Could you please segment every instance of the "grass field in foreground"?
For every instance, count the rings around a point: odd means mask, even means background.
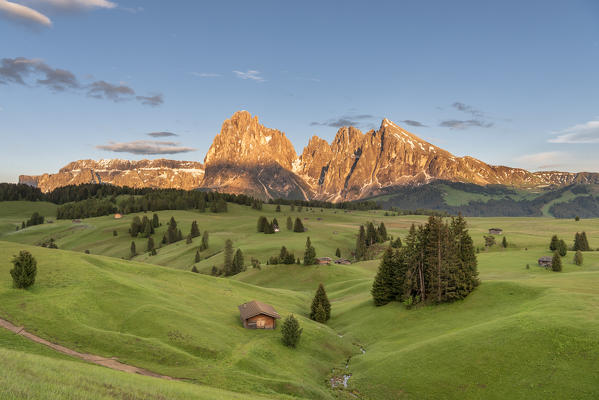
[[[263,266],[261,270],[251,269],[230,279],[200,276],[175,269],[188,269],[197,244],[178,243],[161,248],[157,257],[137,256],[134,260],[162,264],[172,269],[92,255],[96,252],[118,258],[127,253],[131,239],[126,233],[132,215],[118,221],[108,217],[85,219],[80,226],[67,220],[2,235],[0,246],[0,314],[41,335],[78,349],[109,356],[117,354],[121,360],[164,374],[190,378],[195,383],[262,396],[317,398],[348,398],[347,391],[331,391],[326,383],[333,367],[351,375],[348,389],[363,399],[507,399],[594,399],[599,397],[599,252],[586,252],[584,266],[573,266],[571,251],[564,259],[564,273],[554,273],[535,266],[539,256],[552,254],[546,248],[554,232],[571,244],[576,231],[586,231],[592,248],[599,246],[599,220],[559,220],[547,218],[467,218],[470,231],[478,247],[490,227],[502,228],[509,243],[508,249],[495,248],[478,254],[481,286],[464,301],[440,306],[420,307],[410,310],[397,303],[374,308],[369,292],[379,260],[343,266]],[[173,214],[186,233],[193,219],[211,233],[211,251],[218,253],[227,237],[245,252],[247,261],[252,255],[264,261],[284,244],[301,256],[307,234],[311,236],[318,255],[332,255],[338,246],[344,255],[353,247],[358,225],[368,220],[384,221],[390,234],[404,236],[411,223],[426,221],[424,216],[385,217],[382,212],[302,211],[308,232],[265,235],[254,232],[258,216],[276,217],[282,225],[288,210],[276,214],[270,205],[259,211],[231,204],[229,214],[214,214],[189,211],[166,211],[158,213],[163,224]],[[299,315],[305,331],[300,350],[290,351],[279,344],[279,333],[241,330],[235,306],[253,297],[271,303],[283,314],[291,312]],[[9,257],[23,247],[32,250],[40,261],[40,282],[26,293],[12,290],[8,281]],[[324,282],[333,306],[332,319],[325,327],[304,319],[317,283]],[[35,243],[55,235],[60,248],[78,251],[48,250],[16,243]],[[222,253],[199,263],[203,270],[222,262]],[[131,381],[131,393],[144,393],[145,388]],[[19,344],[4,345],[0,335],[0,348],[19,351]],[[172,381],[166,386],[191,385]],[[74,375],[81,363],[73,361]],[[347,370],[344,359],[352,354]],[[92,256],[80,253],[90,247]],[[354,344],[365,346],[365,355]],[[119,235],[112,237],[112,229],[118,229]]]

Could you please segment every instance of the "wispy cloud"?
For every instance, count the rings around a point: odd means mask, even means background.
[[[407,125],[415,127],[427,127],[427,125],[415,120],[411,120],[407,119],[409,120],[402,120],[401,122]]]
[[[88,97],[100,99],[107,99],[116,102],[137,99],[142,105],[157,106],[164,103],[163,94],[156,94],[148,96],[137,95],[134,89],[124,83],[114,84],[100,79],[88,84],[81,83],[75,74],[65,69],[51,67],[39,59],[30,59],[22,57],[0,59],[0,84],[16,84],[26,86],[36,85],[46,87],[55,92],[60,92],[68,90],[77,91],[85,90]],[[30,80],[31,76],[35,80]]]
[[[221,77],[221,74],[215,73],[205,73],[195,72],[191,72],[192,75],[203,78],[210,78]]]
[[[565,166],[571,159],[571,157],[569,153],[558,151],[551,151],[549,152],[543,152],[523,155],[514,159],[514,161],[522,165],[526,168],[536,170],[543,170],[560,168]]]
[[[95,9],[112,9],[117,7],[116,3],[106,0],[20,0],[20,2],[27,4],[32,7],[47,10],[77,11],[81,11]]]
[[[481,120],[473,119],[468,120],[447,120],[440,122],[439,126],[443,127],[447,127],[453,129],[461,129],[461,130],[473,127],[489,128],[495,125],[491,122],[486,122]]]
[[[485,115],[482,111],[478,110],[471,106],[463,103],[461,102],[454,102],[451,106],[456,109],[463,112],[473,115],[475,117],[482,117]]]
[[[87,93],[89,97],[100,99],[108,99],[117,102],[127,100],[136,93],[131,87],[122,84],[113,84],[106,82],[102,80],[94,82],[90,85]]]
[[[551,143],[599,143],[599,120],[593,120],[585,123],[576,125],[559,132],[557,132],[557,137],[548,140]]]
[[[162,94],[155,94],[157,95],[149,96],[136,96],[136,99],[142,103],[140,104],[151,106],[153,107],[164,104],[164,99]]]
[[[486,113],[462,102],[457,102],[457,101],[450,105],[453,108],[461,112],[471,115],[474,118],[466,119],[448,119],[440,122],[439,126],[454,129],[462,130],[474,127],[483,128],[489,128],[495,125],[494,123],[489,121]]]
[[[165,131],[160,131],[162,132],[155,132],[147,133],[148,136],[155,137],[170,137],[179,136],[179,135],[174,133]]]
[[[361,125],[365,123],[364,121],[372,120],[375,116],[368,114],[354,114],[352,115],[346,115],[336,118],[327,120],[322,122],[314,121],[309,124],[312,126],[327,126],[331,127],[340,128],[346,126],[357,126]]]
[[[0,16],[17,22],[48,27],[52,26],[51,20],[45,15],[29,7],[16,3],[5,0],[0,0]]]
[[[248,80],[253,80],[259,82],[263,82],[266,80],[260,75],[260,71],[254,70],[249,70],[245,72],[234,70],[233,73],[236,76],[241,79]]]
[[[196,149],[189,147],[180,146],[180,142],[143,140],[136,140],[138,141],[126,142],[111,142],[106,145],[99,145],[95,147],[102,150],[117,152],[121,152],[142,155],[176,154],[195,151]]]

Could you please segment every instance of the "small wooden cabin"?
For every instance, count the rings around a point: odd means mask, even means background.
[[[552,266],[552,257],[550,256],[543,256],[538,259],[538,265],[543,267],[547,267],[548,268]]]
[[[114,215],[114,219],[120,219],[122,218],[122,214],[118,213],[117,213],[115,214]]]
[[[274,329],[276,326],[276,319],[280,319],[281,317],[271,305],[254,300],[238,306],[240,313],[240,318],[244,327],[250,329]]]
[[[329,264],[333,261],[332,260],[330,257],[317,257],[316,259],[316,263],[324,265]]]
[[[339,258],[339,259],[334,260],[335,264],[347,265],[351,264],[351,261],[343,258]]]
[[[502,235],[503,230],[500,228],[490,228],[489,230],[489,234],[494,235]]]

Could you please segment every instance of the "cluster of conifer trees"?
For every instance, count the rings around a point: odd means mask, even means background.
[[[145,214],[141,220],[138,216],[134,216],[130,225],[129,232],[132,237],[140,237],[147,238],[151,235],[155,233],[155,228],[159,227],[160,225],[159,219],[158,215],[154,213],[151,222]]]
[[[296,260],[295,257],[294,253],[288,251],[286,247],[282,245],[279,255],[270,257],[268,261],[268,264],[274,265],[279,264],[290,264],[299,263],[299,259]]]
[[[233,245],[232,240],[228,239],[225,243],[224,255],[224,259],[223,274],[226,276],[230,276],[235,275],[241,272],[245,271],[244,257],[241,249],[233,250]]]
[[[591,251],[591,249],[589,245],[587,237],[586,232],[583,231],[582,233],[576,233],[575,236],[573,248],[574,251]]]
[[[279,230],[279,224],[276,218],[274,218],[270,223],[267,218],[263,216],[260,216],[257,223],[257,231],[260,232],[267,234],[273,234],[275,233],[275,229]]]
[[[453,218],[450,223],[444,222],[442,218],[431,216],[426,224],[418,227],[412,225],[401,249],[388,248],[385,252],[371,290],[375,305],[380,306],[393,301],[402,301],[409,305],[422,302],[433,303],[449,302],[465,298],[479,284],[477,266],[477,261],[472,239],[468,233],[465,220],[460,216]]]
[[[562,257],[564,257],[567,253],[568,249],[566,244],[564,240],[563,239],[559,239],[557,235],[553,235],[549,247],[551,251],[556,252]]]
[[[359,229],[359,233],[357,238],[355,256],[358,261],[371,258],[372,254],[368,251],[370,246],[376,243],[382,243],[388,240],[386,228],[383,222],[376,228],[373,222],[368,222],[365,228],[362,224]]]

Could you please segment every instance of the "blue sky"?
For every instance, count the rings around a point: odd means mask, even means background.
[[[331,141],[340,124],[353,123],[364,131],[378,127],[384,116],[427,140],[460,156],[471,155],[487,162],[537,170],[546,169],[599,171],[599,1],[332,1],[326,2],[238,1],[0,0],[0,181],[16,181],[18,175],[55,172],[70,161],[86,158],[169,158],[201,161],[224,120],[241,108],[259,116],[262,124],[285,131],[299,154],[313,134]],[[178,136],[147,135],[154,132],[171,132]],[[167,152],[175,154],[141,154]]]

